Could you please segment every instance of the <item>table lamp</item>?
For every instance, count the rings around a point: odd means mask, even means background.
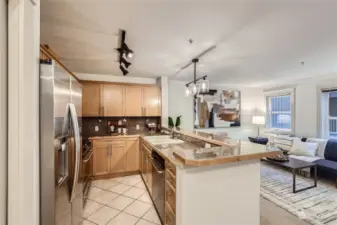
[[[259,137],[259,125],[264,125],[265,123],[265,117],[263,116],[253,116],[252,119],[252,124],[257,125],[258,131],[258,136],[256,137]]]

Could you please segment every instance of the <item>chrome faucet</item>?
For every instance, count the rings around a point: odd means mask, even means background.
[[[174,130],[174,128],[171,128],[171,138],[174,139],[176,138]]]

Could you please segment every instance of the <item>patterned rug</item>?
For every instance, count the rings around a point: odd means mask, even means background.
[[[294,194],[292,191],[292,175],[290,172],[278,167],[276,167],[262,163],[261,166],[261,195],[265,198],[304,220],[314,225],[337,225],[337,189],[330,184],[324,182],[318,181],[318,187]],[[313,185],[313,180],[297,175],[296,179],[297,189]]]

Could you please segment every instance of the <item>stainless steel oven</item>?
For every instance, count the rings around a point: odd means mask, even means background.
[[[163,224],[164,219],[165,209],[165,173],[164,175],[165,167],[165,161],[159,154],[154,151],[152,151],[150,163],[152,164],[151,172],[152,170],[152,196],[154,204],[155,207],[157,211],[161,221]]]

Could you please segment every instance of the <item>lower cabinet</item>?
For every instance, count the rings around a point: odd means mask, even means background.
[[[127,171],[136,171],[140,170],[139,157],[139,138],[126,138],[126,142],[125,140],[126,146],[127,165]]]
[[[109,174],[110,170],[110,158],[111,142],[105,141],[94,141],[93,144],[93,175],[104,175]]]
[[[126,152],[125,143],[123,142],[112,142],[111,146],[110,157],[110,173],[117,173],[126,172],[127,168]]]
[[[176,225],[176,167],[169,162],[167,160],[165,163],[165,212],[164,225]]]
[[[151,152],[149,148],[145,145],[142,143],[140,151],[141,152],[142,160],[141,159],[142,168],[141,173],[144,181],[150,193],[151,196],[152,194],[152,165],[150,161],[151,159]]]
[[[99,140],[93,140],[93,175],[96,176],[114,174],[118,173],[138,171],[139,169],[139,138],[137,137],[127,138],[129,137],[121,137],[119,138]]]

